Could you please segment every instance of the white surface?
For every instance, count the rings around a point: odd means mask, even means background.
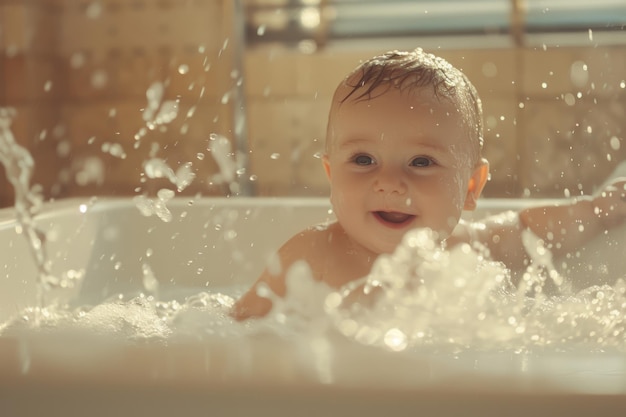
[[[412,355],[394,354],[341,341],[326,346],[322,356],[314,340],[300,339],[299,345],[275,335],[248,340],[244,345],[240,340],[218,339],[209,344],[172,341],[169,345],[118,346],[102,342],[98,349],[80,340],[43,334],[22,339],[0,338],[0,407],[3,415],[110,415],[122,409],[129,415],[178,415],[179,410],[188,410],[187,415],[330,415],[435,415],[439,416],[566,415],[626,415],[626,357],[619,353],[540,353],[530,354],[466,352],[458,355]],[[266,257],[287,238],[304,227],[332,218],[326,199],[201,199],[193,201],[181,198],[168,203],[174,215],[171,223],[141,215],[131,199],[67,200],[46,205],[36,223],[48,233],[48,248],[55,275],[71,269],[85,270],[85,283],[74,291],[64,291],[65,297],[78,304],[95,303],[113,294],[142,291],[141,263],[149,263],[162,288],[174,293],[191,289],[217,289],[252,282],[264,266]],[[11,209],[0,210],[0,276],[0,320],[35,302],[36,272],[23,236],[16,233]],[[610,235],[583,248],[575,263],[585,274],[589,267],[624,272],[623,250],[613,243],[618,235]],[[477,217],[538,202],[531,200],[482,200]],[[87,213],[80,213],[80,204],[88,204]]]

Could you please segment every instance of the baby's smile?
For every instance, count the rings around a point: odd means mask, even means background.
[[[389,227],[395,227],[393,228],[403,227],[411,222],[415,217],[415,215],[404,213],[398,212],[376,211],[372,213],[380,222]]]

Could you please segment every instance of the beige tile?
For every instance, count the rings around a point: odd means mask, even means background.
[[[517,88],[516,81],[518,77],[517,62],[518,56],[516,51],[512,49],[479,49],[475,50],[449,50],[437,51],[436,54],[441,56],[463,72],[475,86],[481,96],[492,95],[509,95],[515,92]]]
[[[518,149],[517,120],[520,110],[513,98],[485,97],[483,100],[485,143],[482,155],[490,162],[491,179],[484,192],[485,196],[503,195],[510,196],[515,195],[518,175]]]
[[[67,81],[66,99],[72,101],[76,100],[83,101],[99,100],[115,97],[116,86],[119,85],[116,59],[95,58],[91,53],[76,53],[73,58],[64,61],[64,75]],[[72,62],[81,62],[80,66]]]
[[[570,94],[574,97],[580,93],[584,97],[608,97],[623,96],[626,92],[625,88],[621,86],[626,79],[624,72],[626,65],[626,47],[599,47],[597,48],[555,48],[528,50],[524,50],[524,55],[522,84],[525,93],[531,96],[536,95],[544,97],[560,97],[564,94]]]
[[[36,7],[31,7],[28,17],[30,27],[27,27],[29,41],[30,39],[29,51],[38,56],[45,56],[47,57],[56,56],[58,51],[58,39],[60,19],[61,14],[59,9],[45,3],[38,3]]]
[[[521,81],[524,94],[531,96],[537,96],[553,98],[559,96],[563,93],[572,91],[572,84],[570,78],[570,70],[572,63],[576,61],[577,57],[577,52],[572,49],[549,48],[545,50],[539,48],[535,49],[527,49],[523,50],[522,74]]]
[[[343,53],[345,54],[320,52],[315,54],[301,54],[296,57],[297,61],[297,68],[299,76],[297,84],[297,91],[299,95],[325,97],[330,100],[338,84],[359,64],[361,60],[367,58],[375,53]]]
[[[90,146],[95,149],[105,141],[114,141],[119,130],[119,125],[115,117],[113,117],[111,111],[116,108],[116,103],[112,102],[107,103],[103,102],[94,102],[87,104],[67,105],[62,108],[62,117],[63,123],[74,146]],[[140,114],[137,110],[136,117],[140,118]],[[125,132],[125,137],[130,132]],[[92,144],[88,144],[91,140]]]
[[[307,187],[317,187],[326,182],[319,158],[319,154],[323,149],[323,141],[325,133],[326,104],[315,101],[296,99],[286,99],[273,101],[250,101],[248,107],[252,173],[256,175],[260,187],[266,186],[303,189]]]
[[[161,53],[150,51],[142,51],[142,53],[123,53],[110,59],[111,66],[107,66],[111,74],[111,79],[114,83],[113,88],[117,97],[134,98],[141,98],[146,100],[146,92],[153,83],[163,82],[167,79],[164,59]]]
[[[29,103],[12,106],[16,111],[16,115],[11,124],[10,127],[16,142],[30,150],[36,146],[44,139],[52,136],[52,133],[59,122],[58,113],[54,107],[50,105],[33,104]]]
[[[10,56],[19,53],[23,53],[29,50],[32,43],[28,32],[33,30],[33,26],[29,17],[30,7],[24,4],[12,3],[0,5],[0,21],[2,29],[2,35],[4,46],[4,50],[8,52]]]
[[[229,91],[236,87],[236,83],[241,80],[241,76],[233,72],[233,62],[228,60],[219,58],[214,54],[194,52],[179,52],[171,55],[165,63],[164,68],[165,74],[164,79],[168,81],[167,97],[185,97],[198,100],[206,96],[211,96],[226,100]]]
[[[65,87],[59,75],[57,62],[52,58],[43,58],[30,55],[18,54],[18,55],[4,58],[4,74],[6,85],[4,100],[6,104],[21,104],[35,100],[40,101],[56,101]]]
[[[304,54],[297,51],[278,48],[262,48],[246,52],[245,58],[246,78],[246,90],[248,95],[256,97],[289,96],[326,97],[330,100],[338,83],[359,64],[360,60],[368,58],[377,52],[353,52],[349,53],[327,52],[322,52],[311,54]]]
[[[626,151],[623,145],[625,128],[623,116],[626,106],[623,101],[617,102],[608,101],[603,103],[581,102],[572,108],[562,103],[551,101],[536,101],[529,103],[522,131],[523,137],[523,144],[521,152],[521,170],[520,185],[534,196],[562,196],[567,194],[576,195],[582,191],[588,194],[593,192],[619,162],[626,160]]]
[[[118,2],[113,8],[113,3],[104,6],[91,17],[85,8],[75,4],[67,6],[62,17],[60,39],[61,52],[65,55],[70,55],[76,51],[87,50],[100,54],[112,49],[134,49],[139,48],[153,50],[164,47],[173,48],[197,47],[201,45],[209,46],[215,44],[219,38],[220,48],[223,41],[222,14],[221,2],[216,1],[208,2],[176,2],[173,7],[159,7],[161,3],[149,2],[143,3],[144,7],[136,7],[132,3]]]
[[[587,48],[581,49],[577,57],[576,65],[573,65],[574,70],[570,70],[570,78],[583,85],[580,89],[587,96],[607,98],[611,98],[626,97],[626,47],[622,45],[609,47]],[[581,69],[583,62],[587,69],[586,73]],[[583,83],[586,78],[587,82]]]
[[[282,52],[270,54],[252,51],[245,54],[245,59],[246,93],[252,97],[265,97],[293,95],[297,88],[298,78],[296,62],[292,58],[291,54],[283,53]]]

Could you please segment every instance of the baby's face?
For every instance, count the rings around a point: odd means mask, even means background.
[[[439,233],[441,238],[447,237],[458,223],[468,192],[468,184],[476,162],[463,120],[453,103],[444,100],[440,101],[425,89],[411,94],[393,89],[378,97],[356,102],[349,99],[341,104],[334,103],[329,128],[328,147],[324,162],[331,184],[331,201],[338,220],[354,242],[377,254],[392,252],[408,230],[418,227],[428,227]]]

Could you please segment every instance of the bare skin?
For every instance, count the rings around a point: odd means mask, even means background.
[[[477,140],[470,132],[463,108],[455,99],[442,99],[426,87],[409,93],[393,87],[367,100],[339,101],[348,91],[343,83],[337,89],[331,108],[323,166],[331,185],[331,202],[338,221],[322,228],[314,227],[303,231],[291,238],[279,249],[280,271],[266,270],[252,287],[234,305],[231,315],[238,320],[267,315],[272,306],[271,301],[256,294],[259,283],[266,283],[275,294],[282,297],[286,292],[286,277],[295,261],[304,261],[309,265],[314,279],[336,289],[367,275],[379,255],[392,252],[408,230],[429,227],[450,247],[475,240],[487,248],[494,260],[501,261],[511,269],[520,269],[528,260],[522,242],[522,230],[528,228],[545,241],[556,255],[570,252],[604,231],[623,223],[626,218],[626,179],[617,179],[605,192],[593,197],[577,199],[565,205],[527,208],[514,216],[489,218],[475,225],[460,221],[462,210],[473,210],[489,176],[489,165],[480,155]]]
[[[615,190],[609,192],[607,196],[594,198],[586,198],[565,205],[545,207],[535,207],[522,210],[519,214],[520,222],[512,222],[500,224],[500,219],[486,219],[480,224],[486,226],[474,234],[490,250],[492,258],[503,262],[512,269],[520,269],[528,260],[526,253],[521,247],[521,231],[528,226],[537,236],[552,244],[551,250],[557,256],[576,250],[583,243],[592,239],[609,228],[621,224],[626,216],[626,203],[623,196],[626,179],[621,178],[614,182]],[[256,294],[256,287],[259,282],[265,282],[275,294],[282,296],[286,294],[285,279],[286,273],[294,262],[303,260],[313,267],[311,271],[315,280],[324,283],[335,289],[339,289],[346,284],[366,276],[378,254],[361,247],[356,247],[339,224],[335,222],[325,229],[310,228],[300,233],[289,240],[279,251],[279,256],[283,269],[279,274],[273,275],[266,270],[255,284],[235,305],[232,311],[233,317],[239,320],[265,316],[272,307],[271,301]],[[460,223],[455,232],[447,241],[449,248],[462,242],[471,243],[468,223]],[[606,225],[596,213],[596,206],[607,206],[606,217],[610,224]],[[554,229],[555,224],[559,225],[559,232],[552,238],[548,237]],[[580,224],[585,226],[581,232]]]

